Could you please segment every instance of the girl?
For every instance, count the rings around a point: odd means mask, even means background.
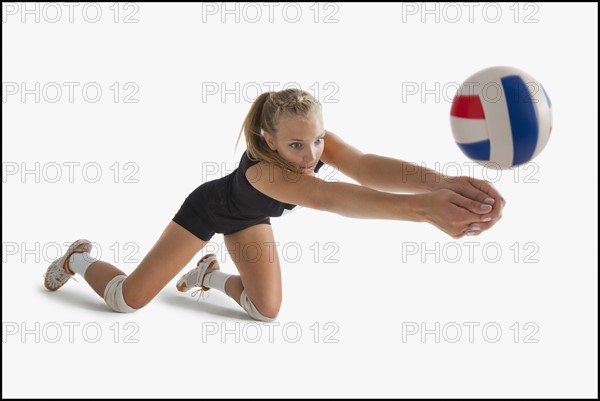
[[[488,182],[467,177],[444,177],[434,171],[395,159],[361,152],[324,128],[320,103],[308,93],[297,89],[264,93],[255,100],[242,126],[247,146],[237,169],[227,176],[202,184],[187,197],[154,246],[129,277],[115,266],[90,257],[91,243],[86,240],[78,240],[70,246],[65,254],[50,265],[45,276],[45,287],[55,292],[76,273],[80,274],[114,311],[132,312],[146,305],[202,249],[215,233],[222,233],[227,250],[233,257],[239,276],[220,272],[217,257],[213,253],[202,257],[195,268],[180,278],[176,288],[184,293],[197,286],[200,290],[218,289],[234,299],[254,320],[271,321],[277,317],[282,300],[282,288],[280,264],[277,252],[273,250],[274,239],[270,219],[290,211],[298,205],[355,218],[389,219],[431,223],[454,238],[478,234],[494,225],[501,217],[504,199]],[[361,185],[324,181],[314,176],[324,163],[332,165]],[[251,259],[236,250],[250,244],[259,247],[261,257]],[[390,192],[411,192],[415,194],[398,194]]]

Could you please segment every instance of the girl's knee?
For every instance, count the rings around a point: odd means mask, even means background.
[[[270,303],[267,303],[263,304],[259,307],[258,308],[261,314],[266,317],[270,319],[276,319],[280,310],[281,304],[281,302],[277,303],[278,302],[274,302]]]
[[[122,275],[117,275],[109,281],[105,288],[103,297],[106,303],[109,307],[115,311],[120,312],[133,312],[136,310],[126,303],[123,293],[123,283],[128,276]]]
[[[152,299],[147,299],[143,297],[137,296],[130,299],[130,297],[127,298],[126,303],[127,305],[136,310],[140,309],[147,305],[151,300]]]
[[[262,321],[274,321],[278,314],[281,306],[281,299],[277,298],[259,300],[256,304],[250,299],[245,290],[241,293],[240,301],[241,305],[252,318]]]
[[[144,307],[151,302],[154,297],[142,291],[129,291],[124,294],[125,295],[124,299],[127,305],[135,309],[140,309]]]
[[[128,306],[137,310],[142,308],[148,304],[154,299],[158,292],[151,289],[146,285],[137,281],[130,281],[132,277],[130,276],[128,280],[123,283],[122,290],[124,300]]]

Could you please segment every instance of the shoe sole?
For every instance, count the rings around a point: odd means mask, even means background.
[[[69,259],[73,254],[78,253],[90,252],[92,244],[88,240],[80,239],[71,244],[64,255],[61,258],[57,264],[62,266],[65,271],[68,275],[72,276],[76,274],[69,269]],[[66,284],[67,280],[57,287],[53,288],[50,287],[48,281],[48,277],[46,277],[44,282],[45,288],[51,291],[56,291]]]

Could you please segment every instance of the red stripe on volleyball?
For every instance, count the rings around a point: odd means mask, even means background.
[[[478,95],[459,95],[454,98],[453,103],[451,109],[451,115],[456,117],[474,119],[485,119],[485,115],[481,101]]]

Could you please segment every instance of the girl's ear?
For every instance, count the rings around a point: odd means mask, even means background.
[[[277,149],[276,142],[274,136],[272,135],[268,132],[267,131],[263,131],[263,136],[265,140],[265,141],[271,150],[276,151]]]

